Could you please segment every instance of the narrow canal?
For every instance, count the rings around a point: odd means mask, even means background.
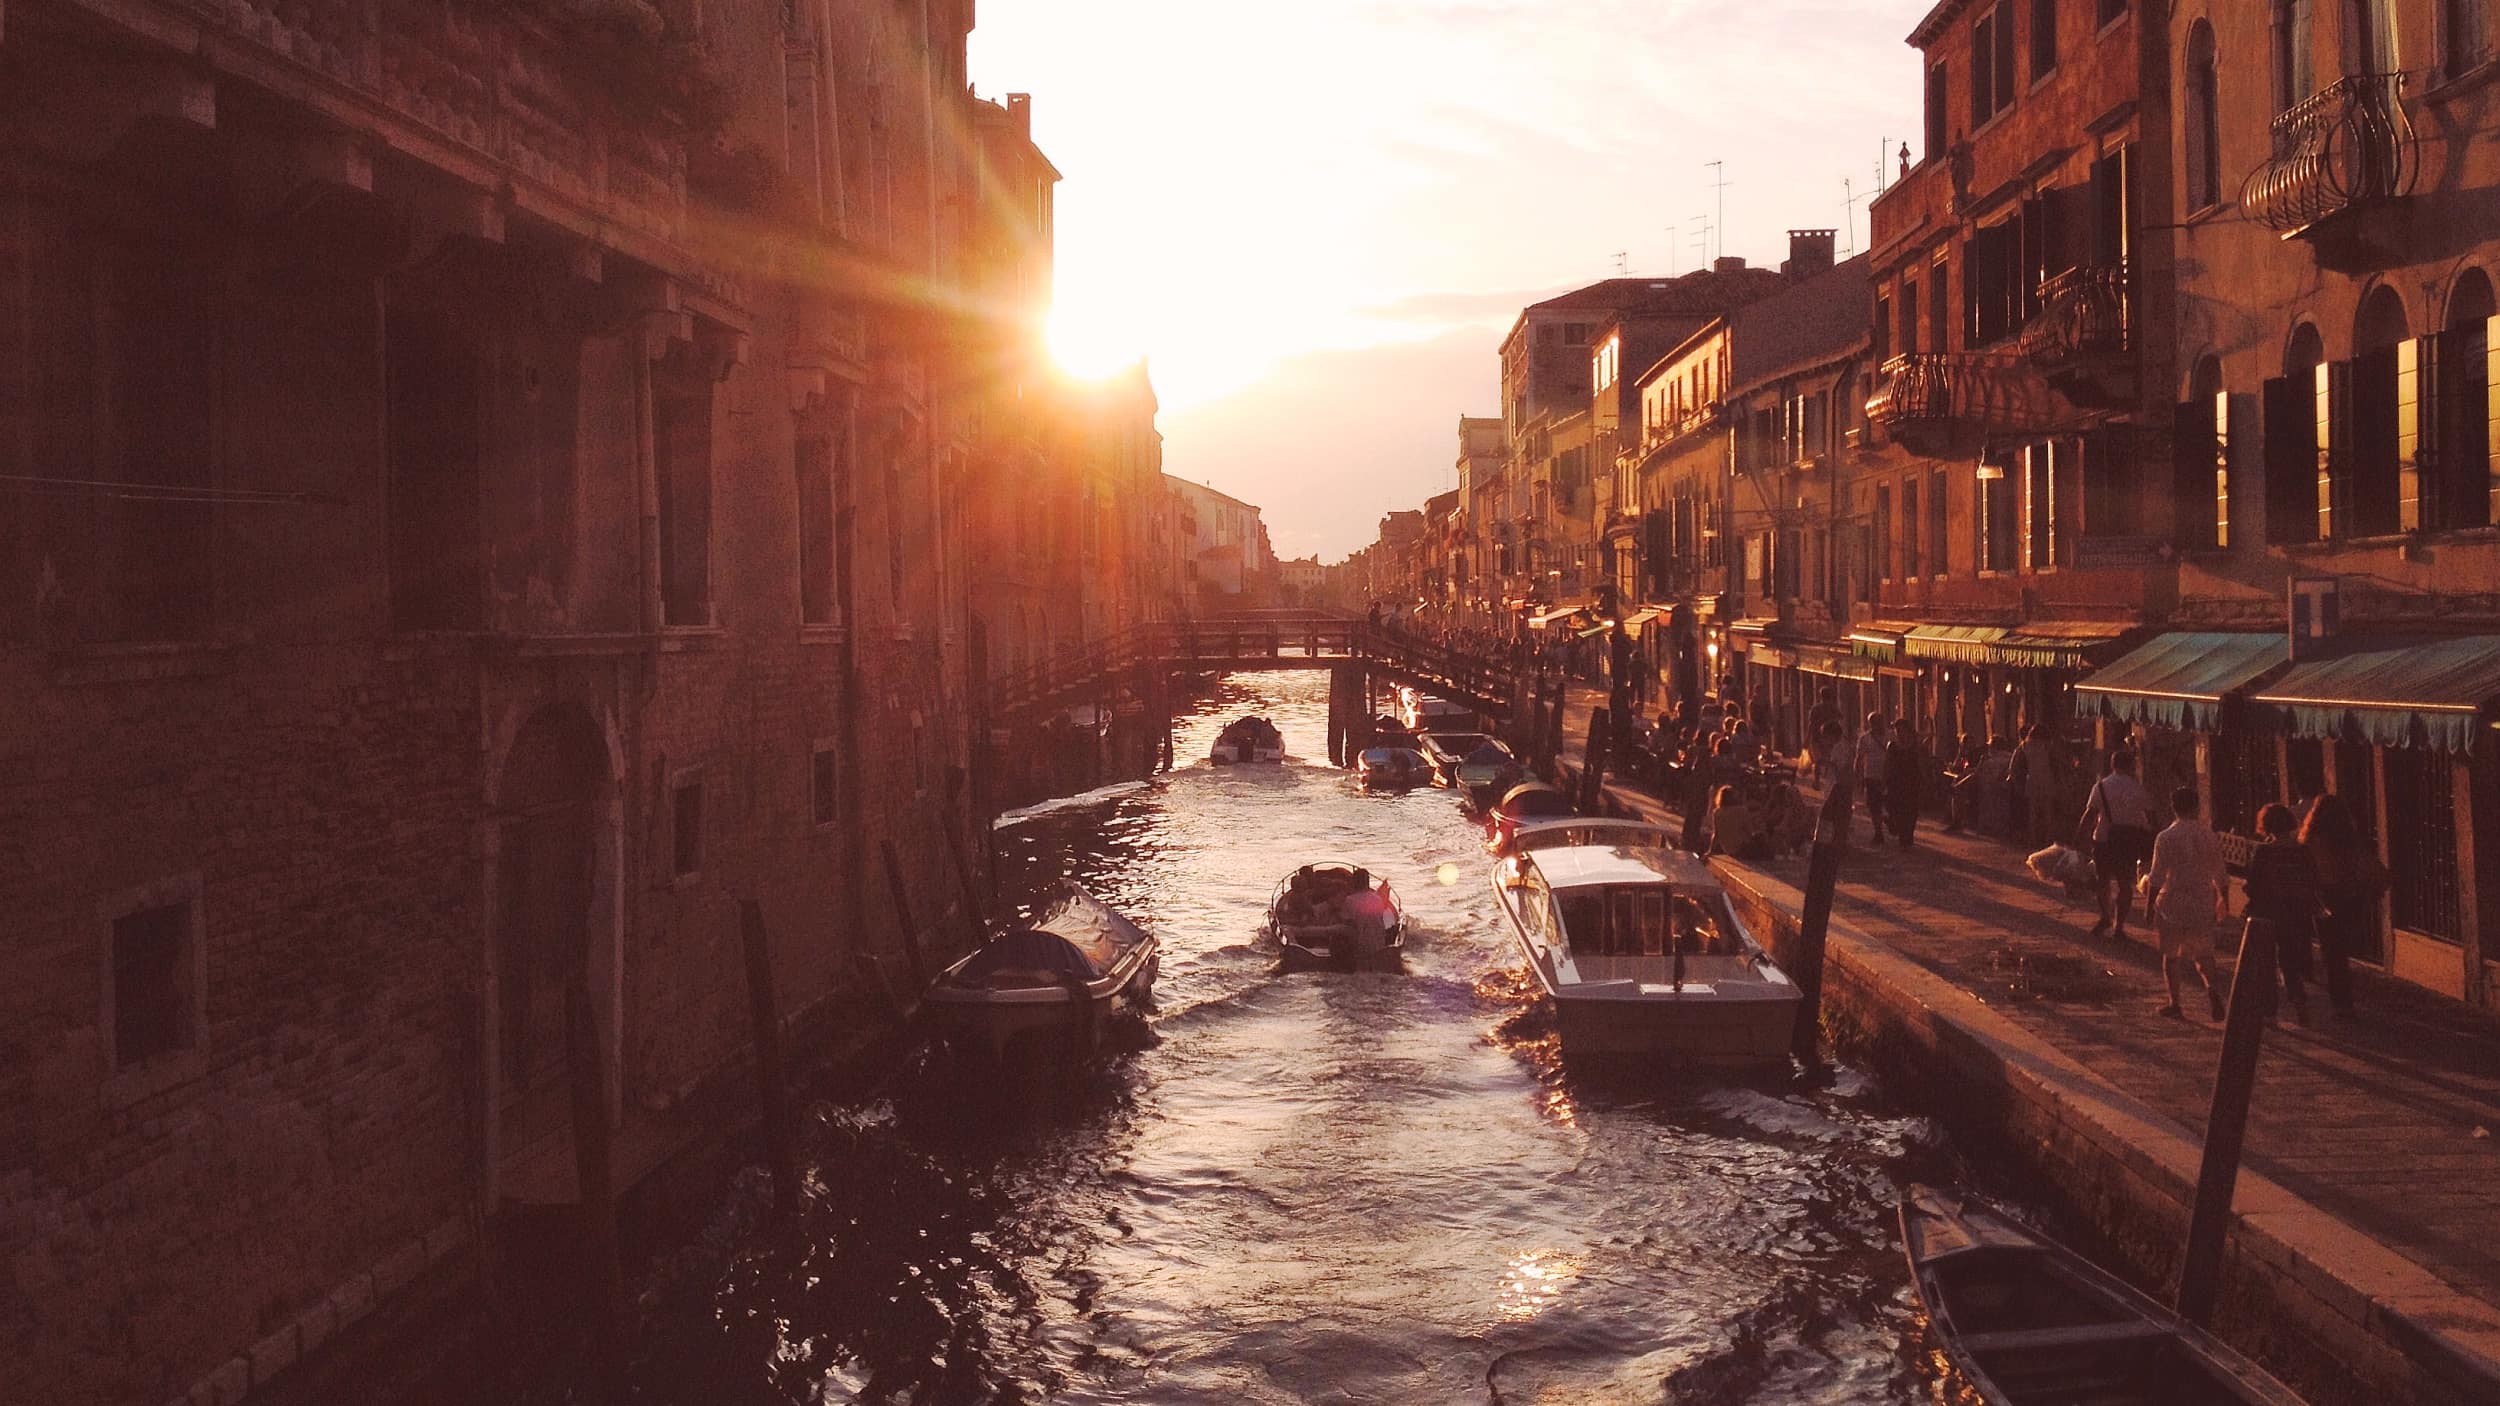
[[[1325,674],[1239,675],[1182,723],[1175,774],[1008,817],[997,835],[1008,884],[1023,895],[1066,873],[1148,924],[1165,943],[1158,1012],[1130,1051],[1074,1079],[978,1074],[924,1051],[870,1099],[813,1110],[806,1133],[818,1194],[798,1222],[765,1230],[760,1179],[750,1173],[701,1242],[663,1273],[630,1369],[629,1398],[649,1402],[1857,1403],[1930,1399],[1891,1216],[1899,1185],[1914,1174],[1950,1174],[1930,1123],[1895,1110],[1865,1076],[1591,1084],[1559,1067],[1489,898],[1481,834],[1444,789],[1368,797],[1324,763]],[[1272,883],[1299,862],[1349,857],[1394,876],[1414,929],[1404,975],[1280,975],[1256,932]],[[1281,767],[1214,769],[1202,760],[1221,723],[1248,710],[1273,716],[1296,757]]]

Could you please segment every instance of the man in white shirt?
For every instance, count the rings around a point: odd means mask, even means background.
[[[2157,1014],[2183,1020],[2180,1002],[2183,968],[2192,969],[2207,994],[2211,1017],[2219,1022],[2225,1015],[2224,1003],[2212,975],[2219,927],[2228,914],[2229,880],[2219,836],[2199,818],[2199,797],[2194,787],[2181,787],[2172,795],[2173,822],[2155,839],[2145,893],[2146,906],[2159,934],[2168,1001]]]
[[[2151,795],[2136,776],[2136,755],[2123,746],[2110,752],[2107,772],[2094,786],[2078,826],[2090,844],[2099,885],[2100,920],[2091,933],[2095,939],[2111,933],[2114,917],[2116,937],[2124,940],[2138,867],[2150,857],[2154,822]]]

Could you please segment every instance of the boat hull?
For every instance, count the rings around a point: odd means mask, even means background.
[[[1085,1039],[1098,1032],[1106,1021],[1123,1011],[1142,1010],[1151,998],[1151,987],[1159,971],[1159,951],[1151,942],[1139,957],[1088,986],[1081,996],[1073,988],[1024,988],[995,991],[969,991],[937,987],[928,992],[923,1006],[948,1042],[1000,1057],[1022,1041],[1057,1036]]]
[[[1789,1058],[1799,1002],[1793,990],[1756,997],[1607,997],[1552,992],[1559,1035],[1567,1055],[1658,1058],[1700,1065],[1751,1066],[1780,1062]]]

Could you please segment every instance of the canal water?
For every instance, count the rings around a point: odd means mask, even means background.
[[[1932,1124],[1894,1108],[1866,1076],[1591,1080],[1562,1066],[1489,897],[1481,833],[1444,789],[1367,796],[1325,762],[1326,674],[1236,675],[1180,723],[1174,774],[1010,815],[997,832],[1003,884],[1026,897],[1064,873],[1158,932],[1164,952],[1156,1012],[1117,1055],[1079,1075],[978,1068],[923,1049],[871,1095],[810,1110],[806,1131],[814,1194],[796,1220],[769,1225],[761,1174],[746,1174],[698,1242],[663,1267],[645,1304],[623,1395],[648,1402],[1005,1403],[1906,1402],[1933,1398],[1891,1218],[1904,1180],[1952,1173]],[[1299,862],[1348,858],[1391,876],[1411,918],[1404,974],[1281,974],[1256,932],[1272,885]],[[1254,710],[1277,721],[1294,755],[1283,766],[1213,769],[1204,753],[1224,720]]]

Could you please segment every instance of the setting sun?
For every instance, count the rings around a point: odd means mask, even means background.
[[[1045,329],[1050,352],[1060,369],[1080,379],[1095,380],[1109,376],[1139,361],[1145,354],[1142,340],[1129,320],[1118,311],[1092,307],[1072,306],[1063,300],[1054,306]]]

